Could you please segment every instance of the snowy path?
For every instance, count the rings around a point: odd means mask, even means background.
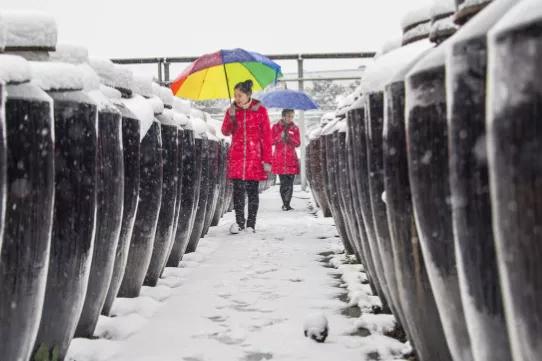
[[[357,330],[355,323],[359,319],[346,317],[341,314],[346,305],[338,296],[347,292],[339,286],[340,270],[323,266],[321,253],[343,249],[330,219],[317,218],[308,212],[309,193],[295,192],[293,206],[298,210],[288,213],[281,211],[278,190],[273,188],[262,195],[256,234],[229,235],[227,230],[234,214],[227,214],[218,227],[212,228],[210,234],[202,240],[196,254],[187,255],[178,269],[168,268],[165,277],[156,288],[145,288],[138,299],[120,299],[116,301],[113,318],[102,317],[97,332],[98,340],[75,340],[70,351],[70,360],[85,361],[196,361],[325,360],[359,361],[364,359],[362,350],[380,341],[351,335]],[[330,336],[323,345],[303,337],[303,320],[312,312],[322,312],[329,318]],[[360,268],[358,264],[355,283],[359,284]],[[404,346],[386,336],[398,347]]]

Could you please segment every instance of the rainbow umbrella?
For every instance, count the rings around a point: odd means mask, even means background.
[[[252,80],[254,84],[253,91],[261,91],[268,85],[276,82],[277,78],[282,75],[280,66],[263,55],[241,49],[223,50],[202,56],[196,60],[181,73],[171,84],[171,89],[176,96],[193,100],[231,99],[236,84],[241,81]]]

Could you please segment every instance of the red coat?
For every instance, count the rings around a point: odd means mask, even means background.
[[[232,135],[232,142],[229,153],[228,175],[230,179],[249,180],[267,180],[267,175],[262,164],[267,163],[271,164],[272,149],[270,123],[266,108],[258,100],[252,100],[250,107],[246,110],[234,105],[227,110],[222,126],[222,133],[227,136]],[[234,111],[237,125],[236,128],[232,121],[232,115]]]
[[[301,146],[299,129],[293,122],[286,131],[288,136],[286,141],[283,140],[283,133],[285,130],[285,125],[280,121],[272,127],[272,133],[273,145],[275,146],[272,165],[272,170],[274,174],[287,174],[292,175],[300,173],[299,163],[295,148]]]

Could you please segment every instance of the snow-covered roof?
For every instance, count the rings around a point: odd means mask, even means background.
[[[79,64],[88,63],[89,59],[89,55],[87,47],[69,44],[57,44],[55,52],[49,52],[50,60],[55,61],[64,62],[74,64]]]
[[[139,94],[146,98],[150,98],[154,96],[152,84],[153,84],[153,80],[152,76],[135,74],[134,73],[133,78],[132,88],[131,89],[133,93]]]
[[[23,58],[19,56],[14,55],[0,54],[0,81],[7,83],[21,83],[30,81],[32,77],[32,73],[28,61]]]
[[[54,50],[57,42],[57,25],[55,19],[51,16],[45,13],[25,11],[3,11],[2,16],[7,28],[6,45],[6,50],[31,49],[50,50]]]
[[[122,103],[139,119],[140,123],[140,139],[142,140],[152,125],[154,120],[154,113],[153,108],[150,102],[146,99],[139,95],[134,95],[133,97],[129,98],[122,99]]]
[[[33,81],[39,87],[46,91],[57,90],[84,90],[84,75],[80,68],[71,64],[56,62],[30,62]]]
[[[390,82],[397,70],[403,66],[403,64],[408,64],[420,54],[433,46],[428,40],[422,40],[404,46],[379,58],[365,70],[364,76],[361,84],[363,93],[367,93],[383,91],[385,86]]]
[[[133,87],[133,74],[128,68],[112,63],[109,59],[95,58],[90,57],[89,62],[90,66],[94,69],[99,76],[102,83],[108,86],[119,89],[131,90]]]

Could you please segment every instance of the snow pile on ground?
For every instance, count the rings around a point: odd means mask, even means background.
[[[329,332],[328,323],[327,317],[321,313],[315,313],[308,316],[305,320],[303,329],[305,336],[310,338],[318,342],[325,342]]]
[[[381,360],[399,359],[408,346],[383,334],[393,325],[390,315],[366,315],[346,316],[343,311],[350,306],[341,299],[349,292],[343,281],[356,274],[358,284],[365,280],[361,265],[352,263],[352,258],[339,254],[343,249],[331,219],[317,217],[306,209],[311,201],[309,193],[296,190],[292,204],[296,211],[282,212],[278,186],[262,193],[256,233],[244,233],[235,236],[229,235],[228,229],[234,218],[231,212],[200,242],[197,252],[185,256],[178,268],[167,268],[157,288],[144,287],[140,297],[133,299],[117,299],[113,308],[113,317],[101,317],[96,334],[98,340],[75,339],[69,350],[68,361],[210,361],[310,360],[314,361],[351,360],[368,361],[375,355]],[[326,343],[317,343],[304,336],[304,326],[315,326],[320,331],[326,319],[329,333]],[[358,325],[371,330],[363,337],[356,333]],[[324,255],[329,255],[338,268],[331,266]]]
[[[84,87],[84,75],[81,70],[76,66],[71,64],[55,62],[30,62],[30,65],[32,73],[33,82],[45,91],[58,90],[82,90]]]
[[[7,83],[20,83],[29,81],[31,79],[32,75],[31,69],[29,63],[23,58],[19,56],[12,55],[8,55],[0,54],[0,81]]]
[[[21,11],[6,11],[2,13],[2,19],[5,24],[7,33],[6,36],[6,48],[10,49],[31,48],[39,48],[54,49],[57,42],[57,27],[55,19],[51,16],[47,14],[37,12]]]

